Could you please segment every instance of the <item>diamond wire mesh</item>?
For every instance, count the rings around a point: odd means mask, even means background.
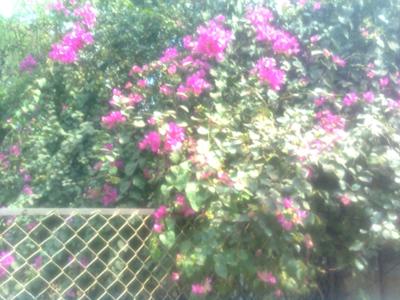
[[[54,210],[38,209],[14,210],[0,209],[0,299],[39,299],[99,299],[103,300],[126,299],[187,299],[185,293],[171,281],[169,276],[175,260],[168,251],[161,251],[162,256],[152,260],[150,247],[151,241],[151,209],[127,209],[119,210],[105,209],[94,211],[87,209],[59,209]]]

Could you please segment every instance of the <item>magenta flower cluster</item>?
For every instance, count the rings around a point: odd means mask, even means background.
[[[296,54],[300,52],[299,42],[298,42],[297,38],[288,32],[280,29],[271,24],[271,22],[273,19],[273,14],[269,9],[261,7],[257,7],[253,8],[248,8],[246,16],[247,19],[253,27],[256,33],[256,41],[267,41],[271,45],[272,49],[275,54],[281,54],[292,55]]]
[[[20,63],[19,68],[21,72],[31,72],[37,67],[37,63],[36,59],[31,55],[33,54],[28,54]]]
[[[266,84],[272,89],[276,91],[280,90],[285,81],[286,75],[284,71],[280,69],[276,66],[276,62],[274,58],[264,57],[258,60],[255,66],[250,73],[258,75],[259,80],[262,84]]]
[[[89,30],[94,27],[96,20],[96,15],[93,7],[88,2],[81,7],[76,7],[73,11],[69,11],[63,4],[63,10],[68,12],[67,15],[74,15],[77,19],[74,23],[71,30],[62,38],[60,42],[53,44],[50,52],[49,53],[49,58],[55,61],[65,64],[70,64],[76,62],[78,59],[79,53],[84,47],[93,43],[93,33]]]
[[[200,26],[197,30],[197,38],[193,39],[192,37],[187,36],[184,40],[184,45],[186,49],[191,50],[193,54],[198,54],[202,56],[207,59],[215,59],[218,61],[222,61],[224,57],[224,53],[230,42],[232,41],[233,37],[232,31],[224,28],[223,24],[225,20],[224,16],[220,15],[211,20],[206,24],[204,26]]]
[[[119,124],[126,122],[126,117],[120,112],[122,111],[112,111],[107,115],[102,117],[101,120],[102,123],[106,128],[111,129],[118,125]]]
[[[179,150],[182,146],[185,139],[185,132],[183,127],[181,127],[174,122],[169,122],[167,128],[166,132],[163,138],[164,144],[163,148],[164,152],[171,152]],[[148,149],[154,153],[158,153],[161,151],[162,137],[160,133],[156,131],[152,131],[147,133],[144,138],[140,141],[138,146],[141,151]]]

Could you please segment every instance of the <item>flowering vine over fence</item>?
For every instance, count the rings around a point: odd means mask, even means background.
[[[169,248],[174,261],[170,276],[173,281],[189,289],[193,297],[213,298],[215,291],[227,298],[238,285],[248,294],[253,292],[278,298],[294,296],[318,289],[322,278],[365,269],[370,251],[382,242],[399,240],[400,146],[399,126],[400,82],[398,33],[400,29],[395,12],[400,12],[399,2],[390,0],[381,5],[369,0],[295,1],[269,1],[262,6],[250,1],[216,1],[205,18],[199,13],[197,28],[186,27],[182,20],[189,20],[184,13],[166,17],[164,24],[179,27],[179,36],[168,37],[151,58],[137,60],[135,55],[122,56],[114,63],[114,54],[124,43],[124,34],[111,38],[103,25],[121,20],[108,20],[108,12],[95,16],[95,9],[78,1],[58,1],[53,10],[67,21],[59,27],[65,36],[52,46],[50,60],[45,61],[26,56],[19,67],[32,82],[26,94],[34,99],[7,124],[8,133],[1,147],[0,166],[7,174],[0,182],[13,204],[19,206],[71,200],[105,206],[130,206],[134,203],[155,208],[150,227],[155,234],[151,249]],[[197,5],[195,1],[186,3],[177,1],[175,13]],[[4,248],[3,270],[15,263]],[[127,34],[131,18],[117,29]],[[140,41],[131,46],[140,49]]]

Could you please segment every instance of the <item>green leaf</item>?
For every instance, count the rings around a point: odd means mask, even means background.
[[[214,264],[216,274],[221,277],[225,279],[226,279],[228,275],[228,271],[225,259],[223,255],[219,254],[217,255],[215,255],[214,258],[215,266]]]
[[[199,191],[199,186],[194,182],[190,182],[186,185],[185,190],[185,192],[188,200],[193,210],[198,211],[202,206],[204,199],[200,194]]]
[[[163,233],[161,233],[159,237],[161,242],[168,248],[171,248],[174,244],[176,239],[174,231],[167,231]]]

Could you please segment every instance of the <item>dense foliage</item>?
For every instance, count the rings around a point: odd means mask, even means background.
[[[260,3],[242,1],[164,2],[115,0],[94,2],[96,7],[76,1],[56,2],[50,12],[30,21],[32,25],[44,24],[41,41],[36,48],[21,54],[21,64],[2,76],[1,96],[0,167],[0,200],[3,205],[18,207],[35,206],[147,206],[157,208],[154,214],[154,257],[166,246],[176,250],[176,267],[170,279],[190,288],[193,295],[201,296],[276,295],[305,294],[318,288],[319,278],[345,270],[364,270],[370,252],[380,245],[399,240],[398,221],[400,185],[400,79],[399,24],[400,4],[396,1],[267,1]],[[18,25],[20,33],[35,28]],[[6,59],[11,51],[2,46]],[[11,66],[11,58],[1,64]]]

